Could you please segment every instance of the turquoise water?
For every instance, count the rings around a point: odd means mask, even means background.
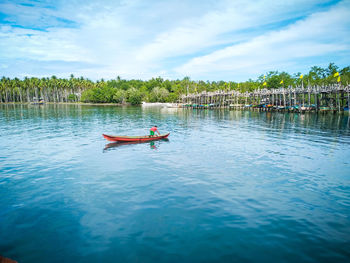
[[[214,110],[197,110],[154,108],[62,105],[29,106],[23,105],[0,105],[0,254],[23,262],[345,262],[350,260],[350,123],[348,115],[328,114],[291,114]],[[108,145],[100,134],[144,135],[153,124],[158,125],[160,132],[170,132],[170,140],[128,145]]]

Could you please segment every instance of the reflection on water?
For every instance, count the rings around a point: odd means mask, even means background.
[[[348,114],[306,114],[219,110],[195,110],[187,109],[67,105],[46,105],[41,106],[15,105],[0,105],[0,254],[22,262],[257,262],[348,262],[350,238],[350,131]],[[141,143],[106,143],[101,133],[131,135],[148,134],[151,125],[157,125],[161,133],[171,132],[171,139]]]
[[[227,120],[238,121],[246,119],[254,120],[254,124],[262,123],[270,125],[267,127],[282,129],[288,128],[296,125],[314,129],[341,131],[350,127],[350,115],[347,113],[338,114],[328,113],[307,113],[303,114],[293,113],[266,112],[248,111],[231,111],[219,109],[215,110],[186,109],[178,108],[156,108],[148,107],[144,108],[134,107],[93,106],[85,105],[71,105],[49,104],[38,106],[28,105],[2,104],[0,108],[1,117],[6,121],[24,120],[28,119],[32,121],[38,120],[69,119],[91,120],[91,117],[96,120],[101,117],[107,121],[109,120],[122,121],[126,118],[130,121],[142,121],[144,124],[144,118],[154,117],[158,120],[165,120],[170,116],[181,117],[185,124],[191,125],[195,121],[214,118],[218,121],[223,120]]]
[[[104,150],[105,153],[107,150],[111,150],[112,148],[116,148],[122,146],[128,145],[143,144],[148,144],[151,150],[152,149],[157,149],[160,145],[161,142],[169,142],[169,139],[167,138],[163,139],[162,139],[155,141],[144,141],[126,142],[120,142],[110,143],[106,144],[103,150]]]

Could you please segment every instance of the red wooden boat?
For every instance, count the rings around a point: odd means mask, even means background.
[[[109,141],[118,142],[144,142],[156,140],[163,139],[168,137],[170,133],[166,133],[168,134],[163,134],[156,136],[117,136],[102,134],[103,137]]]

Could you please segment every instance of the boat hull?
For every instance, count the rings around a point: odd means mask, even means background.
[[[102,134],[102,135],[106,140],[114,142],[144,142],[157,140],[166,138],[168,137],[170,133],[166,133],[168,134],[162,134],[158,136],[118,136]]]

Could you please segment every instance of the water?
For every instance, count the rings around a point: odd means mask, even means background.
[[[350,132],[348,115],[290,114],[213,110],[196,110],[156,108],[61,105],[29,106],[23,105],[0,105],[0,254],[23,263],[28,262],[345,262],[350,260]],[[154,124],[163,132],[171,132],[169,141],[107,147],[101,133],[113,134],[142,135]]]

